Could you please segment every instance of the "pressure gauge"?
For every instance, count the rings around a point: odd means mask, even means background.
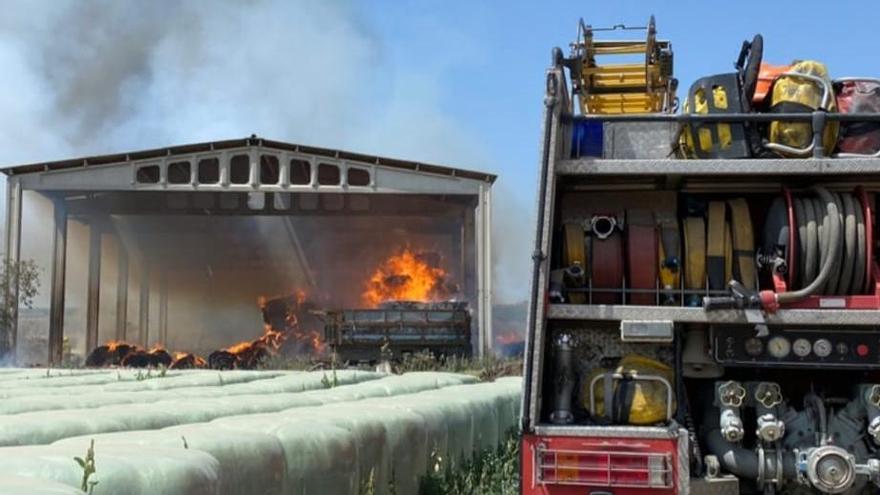
[[[828,357],[832,352],[833,348],[831,343],[828,339],[820,338],[814,342],[813,347],[813,351],[818,357],[823,358]]]
[[[779,359],[785,358],[791,352],[791,342],[786,338],[781,336],[777,336],[770,339],[767,345],[767,352],[773,357]]]
[[[808,356],[812,350],[812,346],[808,339],[803,338],[799,338],[794,341],[792,347],[793,351],[795,355],[802,358]]]
[[[752,357],[757,357],[762,353],[763,349],[763,344],[759,338],[751,337],[745,341],[744,346],[747,354]]]

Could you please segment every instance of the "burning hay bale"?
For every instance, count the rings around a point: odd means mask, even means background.
[[[207,363],[203,358],[191,353],[181,352],[176,352],[172,363],[169,368],[172,369],[196,369],[209,367]]]
[[[452,282],[447,271],[442,267],[443,257],[437,251],[416,251],[406,247],[397,254],[391,256],[380,265],[369,279],[362,295],[363,302],[370,307],[377,307],[385,301],[408,301],[433,302],[453,299],[459,291],[458,285]]]
[[[171,367],[174,359],[164,348],[156,347],[146,350],[138,346],[126,343],[112,341],[97,347],[89,355],[86,360],[86,366],[93,367],[102,367],[119,366],[139,368],[156,367]]]
[[[208,357],[208,365],[211,369],[226,370],[231,370],[236,368],[237,359],[236,355],[226,350],[218,350],[211,353]]]
[[[300,318],[305,310],[305,293],[299,291],[292,295],[268,300],[262,298],[259,302],[265,324],[264,333],[257,339],[246,341],[212,352],[206,359],[188,352],[176,352],[173,356],[161,346],[157,346],[150,350],[131,344],[112,341],[97,347],[89,354],[86,364],[91,367],[123,366],[128,367],[164,367],[174,369],[212,368],[221,370],[242,369],[255,369],[268,358],[281,350],[282,346],[294,353],[321,354],[325,348],[318,332],[303,332],[300,327]]]
[[[86,360],[86,366],[91,367],[120,366],[124,358],[135,349],[135,346],[122,342],[111,341],[96,348],[90,353]]]

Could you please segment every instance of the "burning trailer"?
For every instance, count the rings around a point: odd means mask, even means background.
[[[326,340],[340,359],[346,361],[367,361],[372,362],[387,358],[398,359],[405,355],[427,351],[438,357],[458,356],[469,357],[471,353],[471,317],[467,302],[430,302],[393,301],[380,304],[378,308],[366,309],[347,309],[331,310],[320,313],[325,322],[324,331]]]
[[[491,191],[494,175],[447,167],[273,141],[253,137],[3,168],[7,178],[6,262],[13,263],[31,257],[44,269],[46,294],[36,305],[49,307],[38,324],[27,324],[28,335],[18,335],[17,314],[0,339],[0,357],[12,356],[21,364],[62,364],[64,341],[69,341],[73,353],[117,367],[129,363],[178,366],[251,367],[275,352],[313,355],[327,331],[328,341],[347,334],[334,328],[365,328],[363,319],[381,319],[386,327],[416,328],[411,324],[445,326],[442,347],[486,354],[495,340],[491,328]],[[284,323],[266,321],[270,330],[259,331],[260,312],[253,302],[268,294],[290,294],[292,288],[305,288],[315,308],[328,308],[328,322],[300,322],[300,333],[285,334],[282,344],[273,333]],[[47,341],[46,354],[25,353],[19,341]],[[399,301],[416,301],[427,306],[403,309]]]

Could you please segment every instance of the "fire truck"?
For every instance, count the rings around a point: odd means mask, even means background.
[[[880,276],[874,208],[880,184],[880,81],[868,78],[832,78],[823,63],[808,60],[771,64],[761,35],[730,49],[734,71],[703,77],[681,92],[674,76],[672,43],[659,39],[653,17],[645,27],[596,28],[581,22],[569,53],[554,48],[546,78],[537,225],[525,354],[521,452],[521,493],[549,495],[603,494],[879,493],[880,487]]]

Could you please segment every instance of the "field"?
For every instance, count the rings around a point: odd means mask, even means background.
[[[500,493],[515,467],[515,444],[510,435],[518,417],[521,380],[516,376],[483,381],[469,374],[429,371],[390,375],[354,370],[304,371],[190,371],[0,369],[0,493],[34,494],[276,494],[461,493]]]

